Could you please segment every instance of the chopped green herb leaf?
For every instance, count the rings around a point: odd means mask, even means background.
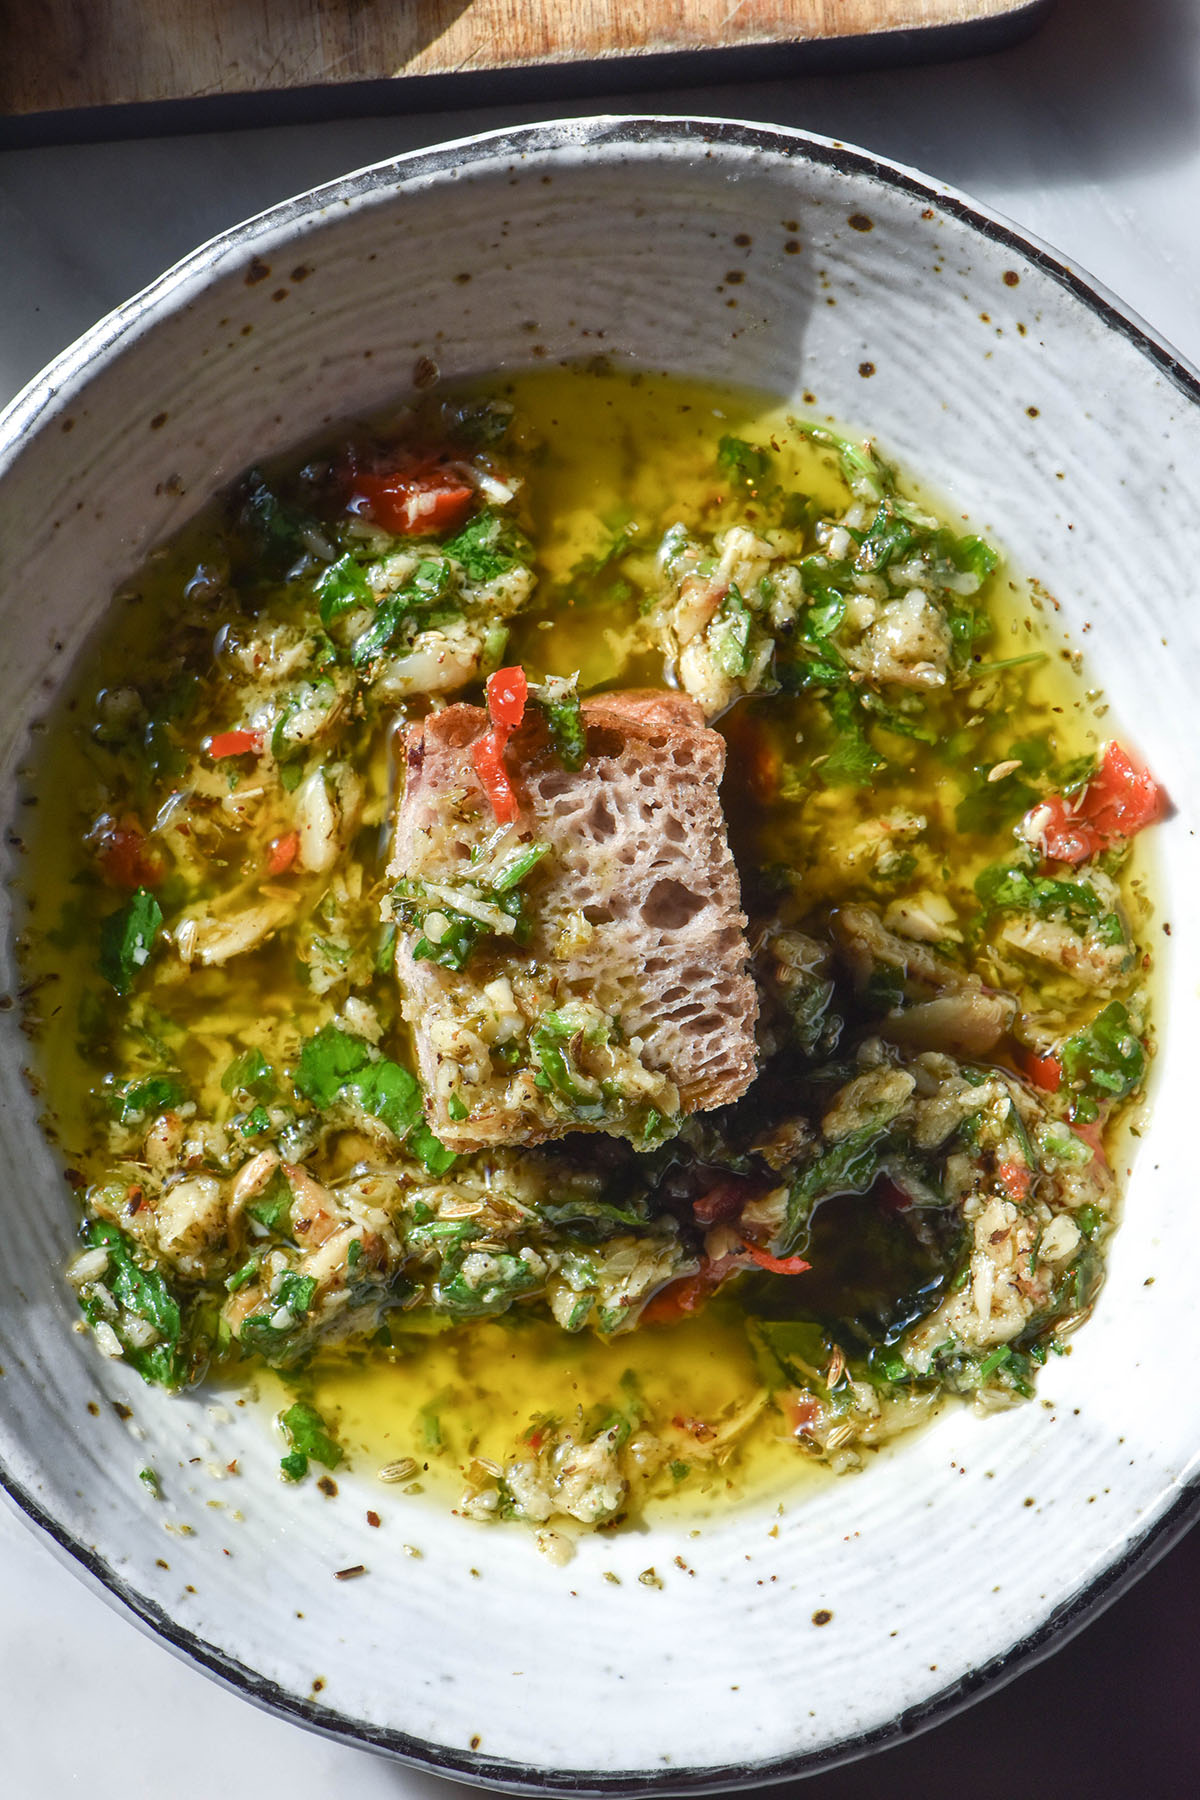
[[[305,1457],[312,1458],[331,1470],[343,1461],[343,1451],[329,1434],[324,1420],[314,1408],[304,1402],[297,1402],[283,1413],[280,1422],[294,1451]]]
[[[1133,1029],[1126,1007],[1119,1001],[1112,1001],[1101,1011],[1088,1027],[1065,1041],[1060,1052],[1060,1059],[1069,1082],[1094,1100],[1119,1100],[1134,1090],[1141,1082],[1145,1068],[1145,1052]]]
[[[294,1079],[297,1090],[321,1110],[326,1110],[345,1092],[367,1113],[381,1120],[399,1140],[407,1139],[411,1149],[431,1173],[442,1174],[454,1163],[455,1153],[447,1150],[422,1121],[421,1089],[415,1077],[399,1065],[385,1059],[373,1060],[369,1045],[332,1025],[324,1027],[303,1045]]]
[[[766,450],[731,435],[726,435],[719,440],[716,458],[718,466],[735,480],[751,488],[763,483],[770,471],[770,455]]]
[[[271,1123],[270,1115],[266,1108],[258,1104],[247,1114],[238,1127],[243,1138],[251,1138],[257,1136],[270,1129]]]
[[[290,1215],[293,1198],[292,1190],[283,1169],[280,1165],[275,1170],[263,1194],[247,1203],[246,1212],[270,1232],[290,1234]]]
[[[296,1090],[322,1111],[330,1107],[349,1078],[365,1067],[370,1059],[369,1048],[365,1041],[349,1034],[332,1025],[327,1025],[306,1041],[302,1047],[294,1077]]]
[[[163,915],[157,900],[146,888],[138,888],[125,905],[104,919],[100,928],[99,971],[119,995],[129,992],[137,975],[148,962],[163,924]]]
[[[258,1264],[252,1257],[225,1280],[224,1286],[229,1293],[237,1292],[255,1278],[258,1271]]]
[[[978,1377],[981,1382],[985,1381],[999,1368],[1009,1361],[1013,1354],[1011,1347],[1005,1343],[992,1351],[980,1362],[978,1369]]]
[[[305,549],[303,534],[309,523],[299,511],[281,501],[258,469],[248,473],[239,491],[236,518],[239,527],[249,540],[257,557],[265,563],[269,572],[278,575],[285,574]]]
[[[379,974],[387,974],[394,967],[396,931],[395,923],[388,923],[383,927],[374,958],[374,967]]]
[[[493,447],[502,441],[507,434],[512,422],[513,408],[510,402],[479,400],[459,402],[447,410],[447,424],[453,435],[472,447]]]
[[[443,545],[444,553],[458,563],[472,582],[486,583],[509,571],[520,561],[528,560],[529,550],[514,524],[494,512],[485,510],[475,515],[459,533]]]
[[[886,766],[885,759],[877,754],[866,735],[860,710],[854,696],[847,690],[838,690],[831,695],[828,703],[835,734],[835,747],[820,767],[821,778],[829,785],[854,786],[868,786],[879,771]]]
[[[272,1098],[276,1090],[275,1072],[260,1050],[255,1047],[246,1050],[229,1064],[221,1079],[221,1086],[226,1094],[245,1093],[266,1101]]]
[[[1032,911],[1041,918],[1061,914],[1069,921],[1094,919],[1105,911],[1101,899],[1093,887],[1083,881],[1061,880],[1034,875],[1028,866],[1015,862],[994,864],[983,870],[975,881],[975,891],[987,916],[1005,912]]]
[[[752,615],[736,585],[731,583],[709,628],[709,633],[718,663],[725,674],[732,679],[747,674],[750,664],[750,637],[753,621]]]
[[[310,1309],[317,1285],[314,1277],[300,1275],[290,1270],[280,1280],[272,1297],[277,1305],[285,1307],[297,1318],[302,1318]]]
[[[891,498],[886,498],[880,503],[873,520],[858,549],[854,562],[855,569],[862,573],[873,573],[884,568],[891,562],[903,556],[913,543],[915,535],[908,523],[900,517]]]
[[[128,1124],[179,1106],[185,1100],[185,1091],[180,1078],[174,1075],[158,1075],[120,1084],[108,1090],[105,1097],[109,1109],[120,1124]]]
[[[124,1335],[121,1321],[110,1322],[122,1342],[126,1359],[146,1381],[169,1387],[179,1387],[187,1375],[187,1361],[181,1346],[182,1316],[179,1303],[157,1266],[144,1267],[136,1260],[130,1240],[115,1226],[97,1218],[88,1227],[88,1243],[108,1251],[108,1269],[103,1282],[120,1308],[153,1328],[157,1340],[148,1345],[129,1343]],[[100,1302],[84,1300],[84,1312],[94,1324],[107,1317]]]
[[[325,568],[313,585],[322,623],[327,626],[345,613],[374,604],[374,594],[366,579],[362,568],[352,555],[346,554]]]
[[[587,752],[586,730],[583,724],[576,675],[569,678],[551,676],[531,689],[531,693],[546,718],[558,757],[564,768],[573,773],[583,767]]]

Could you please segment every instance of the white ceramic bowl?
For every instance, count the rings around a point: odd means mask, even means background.
[[[401,157],[282,205],[204,247],[65,353],[0,419],[0,743],[7,794],[28,751],[28,731],[117,584],[152,546],[251,461],[406,390],[419,357],[451,376],[598,351],[774,390],[868,433],[1046,584],[1123,724],[1180,809],[1159,834],[1170,952],[1153,1125],[1140,1153],[1096,1317],[1043,1376],[1038,1403],[985,1421],[956,1408],[855,1476],[705,1525],[595,1537],[565,1570],[535,1556],[524,1531],[477,1526],[409,1501],[385,1505],[369,1471],[341,1478],[338,1500],[280,1486],[258,1416],[214,1422],[204,1393],[168,1400],[79,1338],[60,1271],[72,1244],[73,1212],[20,1071],[28,1056],[15,1008],[0,1014],[0,1482],[89,1577],[173,1646],[249,1697],[301,1722],[483,1783],[587,1793],[715,1788],[802,1772],[926,1723],[1039,1654],[1190,1518],[1200,1430],[1192,1325],[1195,1201],[1188,1060],[1198,1027],[1195,689],[1200,635],[1188,585],[1200,559],[1198,382],[1144,327],[1050,254],[948,189],[847,147],[776,129],[709,121],[601,119],[533,127]],[[156,1503],[136,1477],[153,1459],[167,1496]],[[20,872],[18,816],[4,848],[8,876]],[[206,1471],[237,1458],[243,1473],[218,1484]],[[16,993],[8,930],[1,979]],[[361,1562],[369,1573],[341,1584],[334,1571]]]

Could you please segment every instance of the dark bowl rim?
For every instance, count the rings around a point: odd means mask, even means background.
[[[1192,402],[1200,402],[1200,376],[1137,315],[1042,244],[981,204],[907,167],[851,145],[792,128],[723,118],[670,115],[599,115],[508,127],[400,154],[278,203],[205,242],[68,346],[0,412],[0,479],[45,415],[52,414],[98,357],[119,349],[151,313],[171,310],[172,298],[212,265],[325,208],[388,189],[398,180],[451,175],[476,162],[604,147],[726,147],[802,158],[845,174],[864,175],[931,204],[1033,264],[1139,351]],[[1086,1586],[1011,1647],[887,1723],[816,1750],[763,1762],[614,1772],[548,1768],[451,1749],[303,1700],[180,1625],[162,1607],[134,1590],[96,1550],[61,1526],[29,1489],[16,1479],[0,1454],[0,1489],[87,1583],[175,1653],[251,1703],[334,1740],[395,1758],[423,1770],[501,1791],[585,1797],[715,1793],[804,1777],[888,1747],[940,1723],[1049,1656],[1132,1586],[1200,1518],[1200,1480],[1186,1484],[1167,1508]]]

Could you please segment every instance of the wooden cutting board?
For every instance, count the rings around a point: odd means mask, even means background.
[[[11,118],[60,110],[264,93],[426,76],[441,77],[714,50],[817,45],[958,27],[1034,23],[1048,0],[0,0],[0,114]],[[610,85],[619,85],[622,72],[613,69]]]

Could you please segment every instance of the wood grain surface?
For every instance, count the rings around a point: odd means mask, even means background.
[[[417,75],[440,75],[685,51],[824,41],[1001,19],[1028,10],[1029,0],[0,0],[0,114],[15,116],[61,109],[271,91]]]

